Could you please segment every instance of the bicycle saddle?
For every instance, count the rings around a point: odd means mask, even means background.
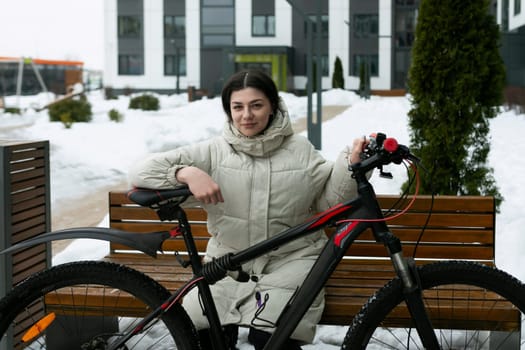
[[[160,190],[156,189],[138,188],[134,188],[127,193],[127,197],[132,201],[142,206],[155,207],[167,202],[179,204],[185,201],[192,194],[187,185],[185,185],[172,189],[164,189]]]

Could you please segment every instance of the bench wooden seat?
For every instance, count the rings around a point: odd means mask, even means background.
[[[489,265],[494,265],[495,202],[493,197],[462,196],[439,196],[434,198],[432,215],[428,218],[428,211],[431,205],[431,196],[419,196],[407,213],[390,221],[391,230],[402,240],[406,255],[412,255],[419,240],[415,257],[416,263],[420,264],[449,259],[465,259],[479,262]],[[365,233],[347,252],[345,258],[338,266],[326,286],[326,306],[321,320],[321,324],[348,325],[356,313],[372,294],[395,276],[384,247],[374,241],[371,233]],[[164,253],[155,259],[116,243],[110,243],[110,251],[105,260],[126,265],[143,272],[159,282],[170,290],[178,289],[191,275],[191,269],[183,268],[175,261],[173,251],[184,254],[185,248],[182,238],[178,237],[165,242],[163,246]],[[109,192],[109,207],[110,227],[128,231],[145,233],[153,231],[168,230],[173,227],[174,223],[160,221],[153,210],[136,205],[127,198],[126,192]],[[206,227],[206,212],[200,208],[190,208],[186,210],[199,251],[204,252],[209,236]],[[461,325],[461,329],[481,327],[491,330],[491,320],[470,318],[469,325],[465,324],[465,314],[473,315],[473,309],[463,310],[455,304],[454,311],[442,326]],[[520,315],[516,310],[505,309],[498,313],[507,312],[508,330],[515,330],[520,326]],[[399,310],[389,322],[391,325],[406,326],[411,320],[406,310]],[[380,206],[386,211],[393,207],[399,200],[398,196],[385,195],[379,197]],[[478,311],[482,311],[485,306],[481,301],[491,301],[492,296],[482,295]],[[404,201],[389,215],[397,213],[409,203]],[[463,296],[449,292],[451,299],[457,300]],[[447,291],[445,287],[440,293],[440,297],[446,296]],[[421,236],[421,230],[426,224],[426,228]],[[442,307],[445,301],[440,301]]]

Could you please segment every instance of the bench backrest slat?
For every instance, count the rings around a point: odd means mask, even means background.
[[[485,213],[473,213],[469,212],[465,213],[453,212],[446,213],[440,212],[433,212],[429,219],[427,213],[417,213],[409,212],[401,216],[388,221],[389,225],[396,226],[422,227],[426,223],[428,217],[428,222],[427,227],[441,227],[448,228],[458,226],[456,227],[469,228],[485,228],[492,229],[494,226],[493,215]]]
[[[453,208],[457,208],[457,210],[465,212],[471,211],[474,212],[485,212],[489,213],[494,212],[495,204],[494,198],[490,196],[454,196],[444,195],[442,196],[435,196],[433,202],[432,207],[434,211],[449,211]],[[412,211],[427,211],[431,207],[432,197],[425,195],[419,195],[411,208]],[[398,202],[399,196],[393,195],[378,195],[379,202],[383,208],[389,208]],[[411,198],[407,198],[401,203],[407,203]]]
[[[135,221],[146,220],[151,220],[159,223],[159,219],[155,211],[148,209],[150,208],[141,207],[137,205],[128,205],[120,204],[123,206],[112,206],[111,218],[114,220],[131,220]],[[185,208],[186,213],[191,222],[197,222],[199,221],[206,222],[207,218],[206,212],[199,208]]]
[[[416,258],[433,260],[450,259],[471,259],[491,264],[494,260],[495,204],[493,197],[463,196],[436,196],[432,205],[433,211],[429,219],[428,212],[432,202],[430,196],[418,196],[416,200],[408,212],[389,221],[392,232],[402,240],[405,254],[412,255],[416,240],[418,243]],[[153,210],[136,205],[128,199],[125,192],[109,192],[110,227],[128,231],[145,233],[153,231],[169,230],[175,225],[171,222],[161,222]],[[375,242],[370,232],[365,232],[346,254],[351,257],[386,257],[385,247]],[[204,251],[209,237],[206,227],[206,212],[201,208],[186,208],[186,212],[192,227],[199,251]],[[395,205],[397,209],[387,215],[394,215],[408,205],[408,199],[399,203],[399,196],[385,195],[377,198],[385,213]],[[164,242],[163,251],[185,251],[184,243],[180,237]],[[110,243],[110,251],[130,250],[122,245]],[[427,227],[421,236],[421,230],[426,223]],[[327,229],[330,235],[333,229]]]
[[[441,245],[432,246],[419,244],[416,251],[416,259],[431,259],[435,260],[452,259],[470,259],[489,262],[493,260],[493,248],[489,246],[482,246],[466,245],[462,246],[456,245],[445,247]],[[386,249],[382,245],[375,243],[361,243],[355,244],[347,251],[346,255],[354,257],[382,257],[387,258],[388,256]],[[415,245],[403,243],[403,249],[405,256],[412,256],[414,251]]]

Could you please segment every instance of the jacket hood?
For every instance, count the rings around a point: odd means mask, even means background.
[[[261,134],[251,137],[244,136],[231,122],[227,121],[223,131],[223,136],[228,143],[237,151],[245,153],[254,156],[264,156],[276,149],[280,146],[285,138],[293,134],[293,130],[287,109],[282,100],[280,99],[278,111],[271,122],[268,128]]]

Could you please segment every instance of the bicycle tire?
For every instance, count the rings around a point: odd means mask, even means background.
[[[442,349],[480,349],[484,348],[499,349],[507,349],[524,343],[520,338],[521,325],[523,318],[522,314],[525,310],[525,286],[520,281],[503,271],[481,264],[462,261],[450,261],[429,264],[418,268],[421,282],[423,299]],[[408,314],[404,301],[401,281],[396,277],[377,292],[369,300],[355,317],[343,341],[342,349],[423,349],[415,328],[396,328],[392,326],[396,314],[402,310]],[[510,333],[508,320],[502,319],[506,314],[497,308],[502,306],[512,304],[514,308],[520,309],[512,312],[516,322],[517,333]],[[480,293],[496,293],[502,299],[490,305],[481,305],[480,300],[474,297]],[[449,315],[460,314],[461,310],[470,312],[462,313],[457,325],[451,327],[451,321],[446,321],[442,316],[448,311]],[[448,297],[464,295],[463,300],[451,304],[439,299]],[[475,304],[486,307],[486,313],[474,315],[473,309],[468,309]],[[468,322],[476,326],[469,329],[461,329],[459,326]],[[488,320],[494,321],[490,325],[480,326]],[[495,328],[490,332],[487,328]]]
[[[47,349],[56,348],[79,349],[106,349],[107,344],[117,333],[134,326],[135,321],[142,318],[137,314],[137,318],[120,315],[114,307],[118,304],[119,309],[125,306],[142,314],[162,304],[169,296],[169,292],[157,282],[142,273],[122,265],[99,261],[85,261],[59,265],[35,274],[19,284],[0,301],[0,340],[12,343],[11,349]],[[194,326],[184,309],[178,302],[154,325],[128,341],[125,349],[199,349],[198,340]],[[89,288],[96,288],[104,298],[103,304],[93,311],[93,301],[85,297]],[[23,340],[36,325],[45,331],[39,331],[33,339]],[[43,324],[47,315],[53,320],[47,328]],[[75,291],[75,299],[63,296],[69,293]],[[43,304],[46,297],[47,303]]]

